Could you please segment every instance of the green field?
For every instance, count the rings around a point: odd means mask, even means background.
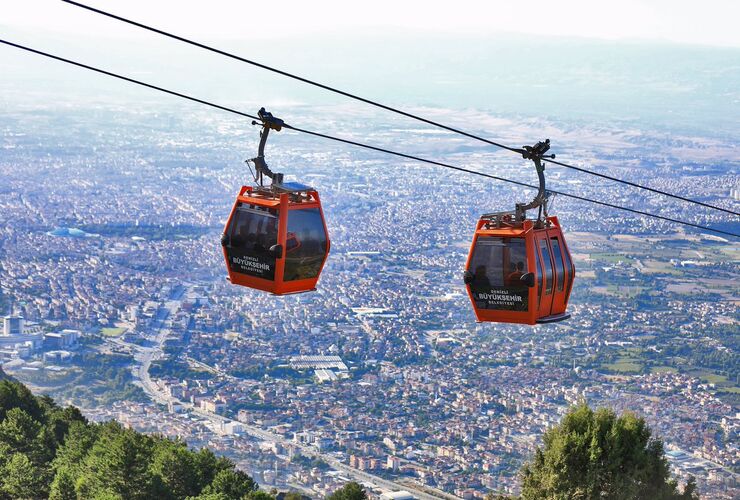
[[[727,376],[721,375],[705,369],[694,369],[687,372],[691,376],[699,378],[703,382],[717,385],[718,389],[725,391],[737,386],[732,381],[728,380]]]
[[[624,373],[637,373],[641,371],[644,365],[633,361],[623,360],[618,360],[616,363],[606,364],[601,365],[606,369],[613,372]]]
[[[651,373],[677,373],[678,371],[676,368],[668,366],[654,366],[650,368]]]
[[[100,333],[104,336],[113,337],[117,337],[122,335],[126,330],[126,328],[118,327],[110,327],[106,328],[102,328]]]
[[[685,273],[681,269],[674,266],[669,262],[665,261],[661,261],[651,260],[646,259],[643,263],[645,267],[643,268],[642,272],[646,274],[667,274],[675,276],[681,276]]]
[[[726,382],[727,382],[727,377],[725,376],[713,374],[709,374],[702,377],[701,378],[705,381],[709,383],[716,384],[722,384]]]
[[[740,387],[730,386],[732,387],[726,387],[720,388],[722,389],[717,392],[724,393],[740,394]]]
[[[618,296],[624,298],[633,298],[643,291],[647,289],[647,287],[633,286],[611,285],[606,286],[606,293],[611,295]]]
[[[642,357],[643,349],[639,347],[628,347],[620,350],[617,354],[616,360],[612,363],[602,363],[601,367],[606,370],[617,373],[622,373],[626,374],[631,373],[637,373],[641,372],[645,364],[645,361]]]

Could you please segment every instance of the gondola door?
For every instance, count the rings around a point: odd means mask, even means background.
[[[540,259],[541,266],[537,266],[542,268],[542,276],[537,278],[537,282],[539,287],[538,294],[540,298],[539,305],[538,317],[546,317],[551,315],[553,301],[554,281],[555,279],[553,265],[552,256],[548,239],[547,231],[536,231],[535,235],[536,251],[538,259]]]
[[[551,315],[562,314],[565,310],[567,298],[566,289],[566,283],[569,279],[565,271],[565,261],[564,248],[560,231],[559,229],[548,229],[547,233],[551,250],[555,272],[555,277],[553,287],[553,302],[551,311]]]

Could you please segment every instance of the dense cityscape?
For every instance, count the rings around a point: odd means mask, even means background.
[[[114,419],[140,430],[181,438],[230,457],[261,484],[321,497],[352,479],[382,498],[483,498],[488,492],[518,493],[520,464],[530,458],[543,432],[559,421],[569,405],[582,401],[642,415],[666,444],[673,473],[682,483],[695,476],[702,496],[735,499],[740,493],[740,369],[739,356],[740,248],[734,240],[561,197],[554,201],[577,271],[570,307],[573,318],[563,323],[533,327],[476,323],[461,277],[478,215],[508,208],[534,194],[521,188],[284,132],[271,136],[266,158],[272,169],[319,189],[333,247],[315,293],[278,297],[228,284],[219,239],[236,192],[251,176],[242,160],[255,156],[258,128],[213,113],[160,106],[139,111],[112,108],[54,110],[41,104],[15,107],[0,120],[0,310],[6,316],[0,344],[4,370],[35,390],[81,407],[92,420]],[[737,154],[722,138],[494,116],[479,112],[475,124],[508,145],[551,137],[557,158],[574,159],[597,171],[736,210],[740,209]],[[531,163],[440,131],[408,127],[378,114],[347,107],[336,121],[321,120],[327,110],[297,106],[272,111],[296,125],[527,182],[537,182]],[[547,168],[548,187],[726,230],[740,226],[730,215],[703,210],[552,166]],[[457,126],[455,113],[429,108],[425,112]]]

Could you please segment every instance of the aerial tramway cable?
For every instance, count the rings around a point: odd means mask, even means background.
[[[234,114],[257,120],[262,120],[259,116],[247,113],[225,106],[174,91],[115,73],[98,68],[12,42],[0,39],[0,43],[52,59],[135,84]],[[341,138],[293,126],[286,123],[282,127],[298,132],[395,156],[483,177],[513,184],[533,189],[539,189],[538,186],[453,165],[429,159],[355,141]],[[629,212],[638,215],[657,219],[723,235],[740,238],[739,234],[685,221],[630,208],[569,193],[548,189],[550,193],[591,203],[610,208]]]
[[[145,24],[71,0],[61,0],[66,3],[131,25],[238,61],[335,93],[427,124],[519,154],[518,148],[511,147],[466,131],[437,122],[406,111],[323,84],[240,56]],[[733,215],[740,216],[740,212],[735,211],[669,192],[611,176],[591,170],[551,159],[542,158],[542,161],[608,180],[620,183],[657,194]]]

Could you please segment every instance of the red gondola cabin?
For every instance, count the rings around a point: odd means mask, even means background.
[[[255,288],[279,295],[314,290],[329,251],[330,244],[318,193],[312,190],[280,192],[288,190],[291,186],[284,184],[277,191],[257,190],[250,186],[243,186],[238,196],[226,225],[222,243],[230,280],[234,284]]]
[[[526,220],[521,223],[494,222],[489,218],[481,218],[478,223],[466,266],[466,279],[467,289],[478,321],[532,324],[559,321],[570,317],[566,310],[575,274],[575,269],[557,218],[553,216],[545,218],[542,228],[536,228],[536,221]]]
[[[284,183],[282,174],[271,172],[264,159],[264,149],[270,129],[278,131],[286,124],[262,108],[258,113],[262,126],[257,157],[251,160],[255,166],[257,187],[243,186],[240,191],[227,221],[221,241],[229,279],[231,283],[270,292],[277,295],[296,293],[314,290],[328,254],[330,243],[318,192],[312,188],[298,183]],[[272,180],[271,186],[264,186],[263,180],[265,176]]]
[[[535,161],[540,182],[539,192],[530,204],[517,204],[515,211],[483,215],[478,222],[466,265],[464,281],[478,321],[529,324],[546,323],[564,320],[571,316],[566,311],[575,275],[575,269],[557,217],[547,215],[547,194],[545,190],[544,169],[541,161],[549,147],[549,140],[521,150],[523,157]],[[538,207],[539,213],[537,219],[526,219],[526,211]]]

